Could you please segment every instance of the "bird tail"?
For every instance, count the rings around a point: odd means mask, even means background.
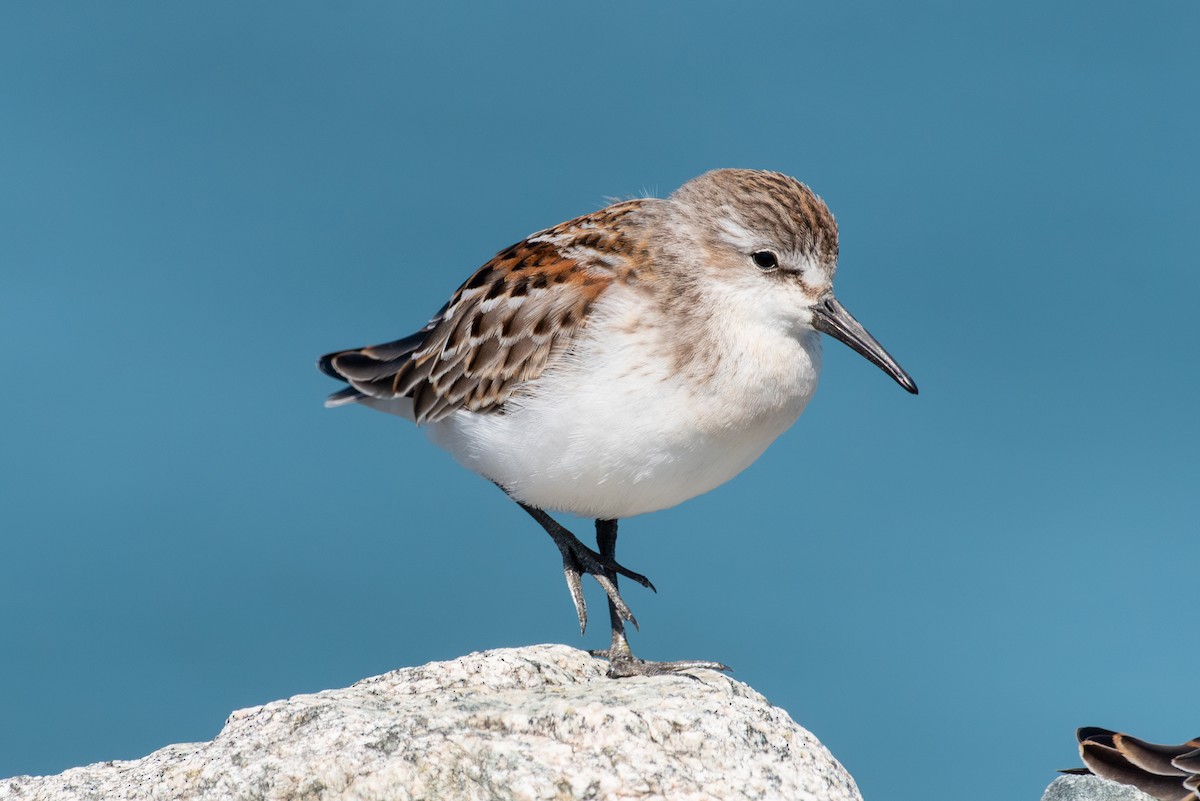
[[[321,357],[316,366],[326,375],[351,385],[332,394],[325,401],[325,407],[336,407],[364,401],[368,399],[387,401],[401,399],[405,393],[400,392],[395,379],[411,361],[411,356],[423,345],[427,332],[423,330],[410,336],[390,342],[361,348],[332,352]]]

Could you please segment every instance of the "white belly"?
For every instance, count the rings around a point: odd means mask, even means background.
[[[711,374],[677,373],[672,358],[664,352],[661,332],[620,333],[621,326],[610,326],[587,342],[572,361],[554,366],[539,378],[535,392],[509,404],[503,414],[458,413],[427,427],[432,438],[467,467],[500,484],[516,499],[540,508],[605,519],[621,518],[670,507],[719,486],[745,469],[798,418],[815,389],[820,367],[820,340],[813,331],[795,337],[776,332],[739,329],[736,340],[721,343],[722,360]]]

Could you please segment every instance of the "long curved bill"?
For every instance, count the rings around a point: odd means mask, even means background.
[[[813,328],[827,334],[842,342],[879,367],[910,393],[917,394],[918,388],[909,376],[870,334],[837,300],[832,293],[825,293],[813,307]]]

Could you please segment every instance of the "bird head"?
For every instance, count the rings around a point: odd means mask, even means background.
[[[727,290],[745,298],[762,317],[798,331],[810,330],[829,334],[875,364],[910,393],[917,394],[916,384],[870,333],[838,301],[832,288],[838,260],[838,233],[836,221],[824,202],[802,183],[781,173],[738,169],[723,169],[709,172],[684,184],[668,198],[679,221],[695,245],[706,251],[705,263]]]

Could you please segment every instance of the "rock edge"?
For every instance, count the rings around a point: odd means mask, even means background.
[[[1049,784],[1040,801],[1157,801],[1153,797],[1132,786],[1118,783],[1095,775],[1080,775],[1067,774],[1058,777]]]
[[[0,781],[0,799],[155,799],[241,799],[395,801],[437,798],[472,799],[796,799],[800,801],[862,801],[853,779],[814,736],[748,686],[709,670],[678,676],[611,680],[604,677],[605,663],[567,646],[545,645],[487,651],[364,679],[347,688],[294,697],[235,712],[212,742],[168,746],[138,760],[94,764],[46,777],[18,777]]]

